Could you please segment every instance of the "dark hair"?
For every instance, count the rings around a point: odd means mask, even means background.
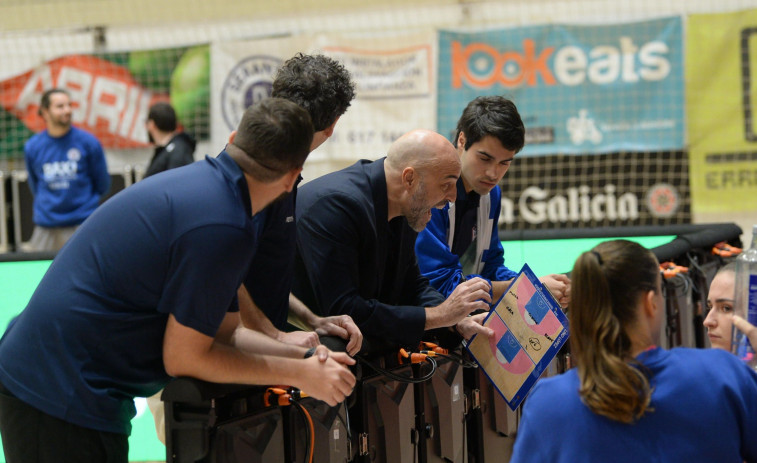
[[[165,132],[174,132],[177,127],[177,119],[175,110],[169,103],[163,102],[158,102],[151,106],[148,113],[147,120],[152,120],[160,131]]]
[[[345,113],[355,95],[355,85],[352,81],[350,74],[343,65],[331,58],[323,55],[307,55],[299,53],[284,63],[277,73],[272,88],[272,96],[286,99],[295,102],[306,110],[310,115],[315,131],[321,131],[331,126],[338,117]]]
[[[242,163],[243,170],[258,180],[264,182],[274,181],[293,169],[302,167],[309,153],[314,131],[308,113],[297,104],[281,98],[267,98],[246,109],[240,122],[232,145],[247,154]]]
[[[473,100],[467,105],[458,122],[455,145],[461,132],[465,134],[466,142],[464,149],[469,149],[471,145],[488,136],[494,136],[500,141],[503,147],[516,153],[522,149],[525,143],[525,128],[515,104],[510,100],[501,96],[482,96]]]
[[[580,384],[579,392],[583,401],[593,412],[616,421],[631,423],[650,410],[651,388],[644,367],[631,358],[631,342],[627,330],[637,320],[639,300],[649,291],[657,291],[660,277],[660,268],[654,254],[637,243],[625,240],[614,240],[601,243],[591,251],[582,253],[576,261],[571,274],[571,300],[568,312],[571,332],[571,353],[577,365]]]
[[[61,93],[66,95],[70,98],[69,92],[61,88],[53,88],[44,92],[41,98],[38,113],[40,116],[42,109],[49,109],[50,105],[51,95],[58,93]]]

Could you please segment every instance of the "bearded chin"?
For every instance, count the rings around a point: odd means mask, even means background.
[[[408,224],[414,231],[419,233],[425,229],[426,224],[423,220],[426,214],[426,209],[414,209],[406,216]]]
[[[61,117],[54,121],[54,124],[62,128],[67,128],[71,126],[72,124],[72,119],[70,118]]]
[[[415,223],[409,223],[411,229],[417,233],[418,233],[422,232],[425,228],[425,224],[422,224],[417,222]]]

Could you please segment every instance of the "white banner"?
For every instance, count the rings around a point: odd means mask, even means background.
[[[279,65],[298,52],[328,55],[341,62],[351,73],[356,84],[356,96],[347,112],[340,118],[333,136],[310,156],[303,175],[307,180],[350,164],[359,159],[374,159],[384,156],[390,144],[403,133],[416,128],[436,129],[436,32],[429,31],[412,35],[350,36],[331,34],[290,37],[277,39],[219,42],[211,45],[211,136],[213,144],[220,151],[237,125],[245,108],[257,101],[270,95],[272,82]]]

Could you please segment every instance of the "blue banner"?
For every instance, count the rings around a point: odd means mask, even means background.
[[[684,80],[682,22],[680,16],[639,22],[600,26],[549,25],[475,32],[439,31],[438,130],[453,139],[458,118],[468,102],[478,96],[500,94],[512,99],[518,107],[527,129],[526,145],[523,154],[554,154],[603,153],[617,151],[675,150],[684,148]]]

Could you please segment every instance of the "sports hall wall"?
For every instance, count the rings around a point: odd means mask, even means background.
[[[96,133],[105,146],[111,172],[129,171],[136,181],[151,153],[143,126],[148,105],[155,100],[168,99],[177,109],[183,126],[200,141],[196,156],[215,155],[223,146],[247,104],[267,96],[276,66],[297,51],[326,53],[340,59],[352,71],[358,86],[357,99],[338,124],[333,139],[313,153],[305,168],[305,181],[360,159],[381,157],[392,140],[411,128],[427,127],[453,137],[455,122],[465,104],[476,95],[504,94],[516,101],[528,129],[527,145],[504,180],[502,230],[520,230],[736,222],[746,231],[757,216],[757,121],[752,117],[757,67],[757,4],[754,0],[522,1],[327,1],[305,0],[258,1],[90,0],[10,0],[0,4],[0,172],[23,169],[23,142],[43,125],[36,112],[40,91],[51,85],[65,86],[74,93],[76,123]]]
[[[502,232],[683,225],[691,223],[736,222],[746,233],[757,220],[757,120],[752,117],[757,96],[753,82],[757,73],[757,0],[511,0],[495,2],[467,0],[255,0],[2,0],[0,10],[0,252],[14,248],[2,226],[14,218],[13,181],[23,177],[23,142],[44,126],[35,113],[42,89],[54,85],[69,88],[76,104],[75,123],[95,133],[105,146],[111,172],[137,182],[152,153],[143,125],[148,107],[154,100],[168,100],[177,108],[183,127],[199,140],[196,158],[219,153],[246,105],[268,95],[275,67],[297,51],[326,53],[341,60],[352,72],[358,85],[357,99],[338,123],[333,139],[311,154],[303,174],[306,181],[364,158],[379,158],[395,137],[413,128],[431,128],[451,137],[456,120],[466,103],[477,95],[504,94],[516,101],[528,129],[528,144],[503,180]],[[142,401],[131,443],[133,461],[162,459],[164,450],[153,434],[152,420]],[[7,274],[29,283],[26,294],[9,278],[0,281],[22,298],[17,303],[0,291],[0,309],[21,309],[47,264],[19,263]],[[533,254],[522,256],[507,248],[508,261],[536,263]],[[543,273],[569,270],[562,266],[543,269]]]

